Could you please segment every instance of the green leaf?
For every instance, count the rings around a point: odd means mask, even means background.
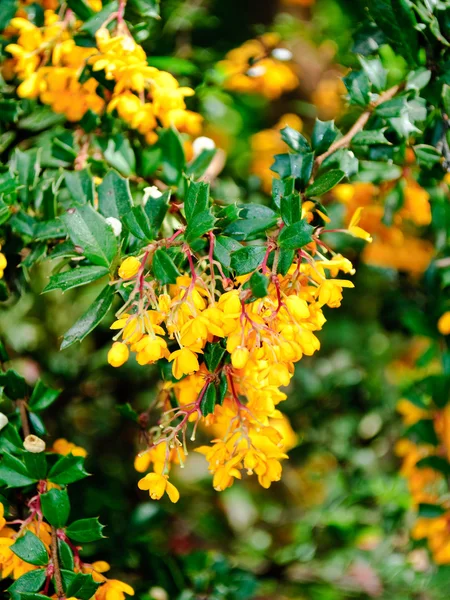
[[[18,538],[14,544],[10,548],[11,551],[27,563],[37,566],[44,566],[48,564],[48,555],[44,544],[36,535],[29,531],[26,531],[24,535]]]
[[[145,212],[148,217],[151,230],[152,238],[156,238],[163,222],[168,209],[169,208],[170,190],[168,190],[159,197],[157,198],[149,198],[144,207]]]
[[[47,462],[45,452],[34,453],[26,451],[23,455],[23,459],[27,470],[28,475],[34,479],[41,480],[45,479],[47,472]]]
[[[210,382],[207,387],[203,397],[200,403],[200,409],[203,416],[205,417],[214,412],[214,410],[217,398],[217,392],[214,383]]]
[[[66,535],[72,540],[77,542],[84,543],[96,541],[104,537],[102,533],[104,526],[99,522],[98,518],[88,518],[75,521],[66,528]]]
[[[159,19],[160,17],[159,0],[129,0],[128,5],[132,7],[141,17],[148,18],[152,18]]]
[[[23,462],[9,454],[5,453],[0,464],[0,480],[9,488],[23,487],[38,481],[30,476]]]
[[[93,16],[94,12],[90,7],[86,1],[82,0],[67,0],[67,4],[82,21],[86,21]]]
[[[338,131],[335,126],[334,121],[321,121],[320,119],[316,119],[311,139],[313,148],[317,154],[322,154],[327,150],[336,138],[338,134]]]
[[[447,115],[450,115],[450,86],[446,84],[445,84],[442,89],[442,95],[444,106],[445,111]]]
[[[316,179],[313,184],[306,189],[305,193],[306,197],[321,196],[333,188],[345,177],[345,173],[342,170],[336,169],[335,170],[331,170],[325,173]]]
[[[246,246],[232,253],[231,258],[231,266],[235,271],[237,275],[244,275],[254,270],[261,265],[266,253],[266,246]]]
[[[437,163],[441,161],[442,157],[441,153],[432,146],[424,144],[421,144],[413,146],[414,153],[416,157],[418,164],[422,167],[429,169],[433,167]]]
[[[191,76],[199,74],[199,67],[189,60],[174,56],[154,56],[152,55],[147,57],[147,61],[150,66],[154,66],[160,70],[167,71],[176,76]]]
[[[415,440],[433,445],[438,445],[438,439],[434,428],[434,424],[432,419],[423,419],[410,426],[405,434],[407,437],[411,437],[414,441]]]
[[[108,312],[112,304],[114,296],[114,289],[111,285],[106,285],[88,309],[83,315],[65,334],[60,348],[63,349],[67,348],[76,342],[80,342],[101,322]]]
[[[374,145],[380,145],[378,144],[387,145],[392,145],[385,137],[383,131],[379,130],[371,130],[369,131],[361,131],[356,134],[353,138],[351,142],[353,146]]]
[[[228,391],[228,383],[226,374],[224,370],[222,370],[220,374],[219,381],[217,388],[217,403],[222,406]]]
[[[197,182],[191,181],[187,192],[184,204],[185,213],[188,224],[196,214],[206,211],[209,205],[209,184],[204,182]]]
[[[214,249],[214,258],[219,262],[226,268],[230,268],[231,264],[231,253],[236,251],[242,248],[241,244],[233,239],[226,236],[219,236],[215,238]]]
[[[248,241],[256,239],[261,236],[261,234],[275,226],[277,222],[277,216],[275,215],[272,217],[268,217],[244,219],[240,219],[232,223],[225,228],[224,233],[236,240],[241,241]]]
[[[418,461],[415,465],[419,468],[430,468],[441,473],[446,477],[450,476],[450,464],[445,458],[437,456],[428,456]]]
[[[302,220],[292,225],[283,228],[278,238],[278,241],[280,248],[291,250],[299,249],[312,241],[312,237],[313,227],[306,222],[306,220]]]
[[[106,4],[102,10],[96,13],[90,18],[88,20],[82,19],[84,22],[81,26],[81,31],[84,31],[88,33],[92,36],[94,36],[96,32],[103,24],[113,13],[117,13],[118,9],[118,0],[114,0]]]
[[[295,255],[295,250],[281,248],[280,251],[279,259],[278,263],[277,272],[284,276],[286,275],[293,262]]]
[[[367,76],[369,80],[377,91],[380,92],[384,90],[386,86],[387,78],[387,72],[383,66],[379,57],[372,59],[367,59],[361,56],[358,57],[363,69]]]
[[[68,494],[66,490],[51,489],[50,491],[40,495],[42,511],[45,518],[51,525],[57,528],[65,527],[70,513],[70,503]]]
[[[0,30],[3,31],[8,25],[10,21],[14,16],[17,10],[18,6],[18,0],[2,0],[0,4]]]
[[[17,430],[10,422],[6,426],[1,429],[0,434],[0,451],[6,453],[18,453],[18,449],[21,452],[23,449],[23,443],[22,439]]]
[[[191,243],[210,231],[214,228],[214,224],[216,220],[214,216],[207,210],[196,214],[188,224],[184,235],[187,243]]]
[[[21,592],[18,597],[22,600],[51,600],[53,599],[48,596],[40,593],[26,592]]]
[[[65,238],[67,235],[66,229],[59,219],[51,219],[53,220],[37,223],[34,232],[34,241],[45,240],[57,239],[61,238]]]
[[[46,293],[60,288],[63,292],[73,288],[85,285],[97,280],[108,274],[108,270],[105,266],[83,266],[51,276],[49,283],[44,289],[42,293]]]
[[[250,276],[249,282],[252,293],[255,298],[262,298],[268,295],[268,290],[269,280],[266,276],[259,272],[255,272]]]
[[[114,217],[121,220],[133,207],[133,202],[128,179],[123,178],[115,170],[110,170],[106,175],[97,189],[98,194],[99,208],[104,217]]]
[[[66,569],[72,571],[73,571],[74,567],[74,558],[73,553],[69,545],[64,541],[58,538],[58,549],[60,561],[62,569]]]
[[[136,423],[138,422],[139,418],[139,414],[132,407],[130,403],[127,403],[122,405],[118,405],[116,408],[119,413],[120,414],[124,417]]]
[[[217,152],[216,148],[208,150],[204,150],[197,156],[191,161],[186,169],[186,175],[191,177],[198,178],[203,176],[207,170]]]
[[[287,225],[291,225],[300,220],[301,218],[301,201],[300,196],[296,191],[294,193],[281,197],[280,202],[280,211],[283,222]]]
[[[66,185],[74,201],[79,204],[94,203],[94,184],[93,179],[88,171],[86,169],[72,172],[68,171],[64,173]]]
[[[220,342],[215,343],[208,343],[205,348],[204,355],[205,363],[207,367],[209,372],[214,373],[221,362],[224,356],[226,351],[223,347]]]
[[[441,516],[447,512],[446,509],[438,505],[424,503],[419,504],[418,515],[421,518],[437,518]]]
[[[274,203],[276,207],[280,208],[281,200],[282,196],[288,196],[294,193],[295,189],[295,181],[293,178],[279,179],[273,178],[272,183],[272,196]]]
[[[352,71],[342,79],[347,89],[350,103],[359,106],[366,107],[369,102],[370,98],[369,92],[370,88],[369,81],[366,75],[363,71]]]
[[[281,136],[283,140],[290,148],[296,152],[311,152],[311,147],[307,139],[299,132],[288,126],[285,126],[281,131]]]
[[[121,134],[117,134],[111,138],[96,138],[103,152],[105,158],[109,165],[116,169],[125,176],[129,176],[133,174],[135,170],[136,162],[134,151],[128,139]]]
[[[159,248],[161,249],[156,250],[153,256],[152,268],[155,278],[163,285],[176,283],[176,279],[181,275],[169,254],[165,249]]]
[[[15,400],[21,399],[25,398],[28,394],[28,387],[25,379],[14,370],[10,369],[5,372],[0,372],[0,386],[4,388],[4,392],[10,399]]]
[[[418,70],[410,71],[407,76],[406,81],[406,90],[414,89],[418,91],[422,89],[427,86],[431,78],[431,71],[424,68],[419,68]]]
[[[172,128],[163,131],[160,136],[159,145],[162,150],[162,172],[164,180],[170,184],[175,184],[179,181],[185,166],[185,158],[184,151],[181,139],[176,129]]]
[[[40,380],[38,380],[34,388],[30,399],[28,403],[29,409],[32,411],[40,411],[45,409],[49,407],[59,396],[61,392],[58,390],[53,389],[47,386]]]
[[[94,596],[96,591],[101,584],[99,582],[95,582],[91,574],[73,573],[67,572],[65,573],[70,573],[70,576],[63,577],[63,581],[65,584],[66,597],[75,597],[79,600],[89,600]]]
[[[36,569],[24,574],[13,583],[7,590],[11,597],[11,600],[21,600],[22,594],[24,592],[38,592],[42,587],[46,579],[46,569]],[[39,600],[45,597],[40,595]]]
[[[103,217],[90,205],[86,204],[77,208],[71,208],[62,217],[67,229],[70,238],[74,245],[80,247],[83,253],[93,264],[108,267],[110,266],[118,251],[117,241],[113,232]]]
[[[383,32],[394,49],[405,57],[410,63],[415,64],[417,60],[418,46],[418,41],[416,27],[417,23],[410,3],[405,0],[376,0],[376,2],[368,2],[369,11],[375,22]]]
[[[19,190],[19,196],[21,200],[26,206],[29,205],[31,190],[35,187],[40,169],[40,150],[36,149],[31,149],[23,152],[16,148],[14,154],[13,161],[18,174],[19,183],[21,186]]]
[[[299,180],[300,186],[306,185],[311,175],[313,166],[314,157],[314,153],[309,152],[302,154],[279,154],[274,156],[275,161],[271,168],[271,170],[280,175],[282,179],[289,177]]]
[[[84,468],[84,458],[70,454],[69,455],[61,456],[49,471],[48,478],[50,481],[59,485],[66,485],[82,479],[89,475]]]

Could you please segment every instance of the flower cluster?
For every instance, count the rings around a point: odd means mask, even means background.
[[[280,39],[278,35],[273,33],[267,33],[257,38],[246,42],[241,46],[230,51],[218,65],[225,75],[225,88],[237,92],[260,94],[272,100],[278,98],[283,94],[293,90],[298,86],[299,80],[291,64],[292,54],[287,48],[279,47]]]
[[[374,242],[363,250],[362,258],[368,264],[396,269],[418,275],[422,274],[428,266],[434,251],[431,243],[418,237],[417,228],[428,226],[432,218],[428,192],[418,184],[408,171],[398,180],[394,180],[377,187],[372,183],[360,182],[338,185],[333,191],[333,196],[345,206],[347,224],[358,208],[364,208],[361,225],[374,236]],[[391,193],[398,193],[401,198],[401,206],[392,216],[392,223],[387,222],[386,211],[391,210],[387,206],[386,198]]]
[[[4,76],[9,78],[16,76],[21,82],[16,89],[20,98],[39,98],[42,103],[50,106],[54,112],[63,114],[71,121],[80,121],[89,110],[98,115],[114,111],[132,128],[140,132],[150,145],[157,140],[156,127],[173,125],[180,131],[197,136],[201,131],[201,116],[186,109],[185,97],[194,94],[192,89],[179,86],[178,82],[170,73],[148,66],[146,52],[132,37],[123,21],[116,15],[118,22],[115,33],[111,34],[105,24],[96,31],[96,47],[77,46],[76,35],[82,23],[78,21],[69,9],[58,13],[49,9],[45,11],[45,21],[43,27],[38,27],[24,17],[16,17],[10,22],[9,35],[18,38],[5,47],[14,60],[5,63]]]
[[[426,539],[434,560],[438,564],[450,564],[450,541],[448,535],[448,531],[450,524],[450,506],[445,498],[447,486],[445,475],[439,469],[440,465],[450,458],[449,450],[450,446],[450,409],[448,405],[442,409],[434,409],[423,406],[418,406],[407,400],[401,400],[398,405],[398,410],[402,415],[404,424],[410,428],[422,422],[431,425],[436,437],[437,444],[422,442],[416,443],[406,438],[399,440],[396,445],[396,454],[402,458],[401,473],[407,480],[412,502],[414,508],[419,509],[419,514],[412,531],[412,538],[417,539]]]
[[[266,488],[281,477],[281,461],[285,459],[289,441],[279,424],[284,418],[276,406],[287,397],[281,389],[289,385],[294,372],[294,365],[304,356],[311,356],[321,347],[317,334],[326,322],[323,309],[339,307],[342,299],[342,289],[354,287],[350,280],[337,276],[355,273],[352,264],[341,255],[335,254],[322,243],[318,233],[313,236],[313,241],[298,252],[284,274],[277,269],[280,258],[276,235],[267,242],[265,254],[250,273],[233,277],[226,276],[220,263],[214,258],[217,241],[213,233],[209,233],[209,248],[206,256],[196,254],[182,239],[183,230],[178,230],[170,238],[151,243],[139,257],[131,256],[123,260],[118,272],[120,284],[129,289],[126,302],[112,326],[117,333],[107,359],[114,368],[123,365],[133,352],[139,365],[158,363],[170,366],[171,376],[167,377],[159,395],[159,403],[162,413],[154,423],[152,409],[140,417],[140,424],[145,427],[149,447],[136,458],[136,467],[141,473],[153,465],[153,470],[139,482],[139,488],[148,490],[152,498],[159,499],[166,491],[172,501],[178,501],[179,493],[168,478],[171,463],[183,463],[187,454],[186,429],[193,425],[191,440],[195,440],[196,430],[199,423],[212,433],[211,445],[195,448],[207,457],[215,490],[224,490],[245,473],[256,475],[260,484]],[[161,285],[154,265],[162,246],[184,252],[186,271],[175,278],[174,283]],[[303,216],[305,223],[315,218],[316,208],[314,202],[304,202]],[[368,234],[358,227],[357,216],[349,228],[350,234],[369,239]]]

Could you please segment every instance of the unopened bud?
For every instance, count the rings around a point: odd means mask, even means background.
[[[168,595],[166,591],[163,588],[154,586],[156,587],[152,587],[149,591],[150,597],[154,600],[168,600]]]
[[[113,217],[108,217],[107,216],[106,221],[111,227],[116,237],[119,237],[122,231],[122,224],[117,218]]]
[[[149,198],[157,199],[158,198],[162,196],[162,192],[155,186],[149,186],[143,189],[144,193],[143,199],[142,201],[144,206],[145,206]]]
[[[286,48],[275,48],[272,52],[272,57],[280,61],[288,61],[292,59],[292,52]]]
[[[7,417],[5,414],[1,413],[0,414],[0,430],[4,428],[8,423],[9,422]]]
[[[46,445],[44,441],[40,438],[34,435],[28,435],[25,439],[23,445],[25,449],[29,452],[36,453],[40,453],[45,451]]]
[[[200,136],[193,141],[192,145],[194,156],[197,156],[206,150],[214,150],[216,146],[214,141],[210,138],[205,136]]]

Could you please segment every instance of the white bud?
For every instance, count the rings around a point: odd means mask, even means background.
[[[44,441],[40,438],[34,435],[28,435],[25,439],[23,445],[25,449],[29,452],[36,453],[40,453],[45,451],[46,445]]]
[[[111,227],[116,237],[119,237],[122,231],[122,225],[121,221],[114,217],[107,217],[105,220]]]
[[[149,186],[145,188],[144,187],[143,205],[145,206],[149,198],[153,198],[154,199],[158,198],[162,196],[162,192],[155,186]]]
[[[211,138],[204,136],[200,136],[194,140],[192,145],[194,156],[198,156],[202,152],[206,150],[212,150],[216,147],[215,143]]]
[[[280,61],[290,61],[292,58],[292,52],[286,48],[275,48],[272,52],[272,57]]]
[[[163,588],[159,587],[152,587],[149,591],[150,597],[154,600],[168,600],[168,595],[166,591]]]
[[[247,74],[248,76],[253,77],[258,77],[262,76],[266,73],[266,69],[264,66],[260,65],[256,65],[247,70]]]
[[[5,414],[1,413],[0,414],[0,430],[4,428],[8,423],[9,422],[7,417]]]

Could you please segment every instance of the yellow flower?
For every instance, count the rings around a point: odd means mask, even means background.
[[[115,342],[109,351],[107,356],[108,362],[111,366],[115,367],[119,367],[126,363],[129,357],[129,351],[128,347],[125,343],[121,342]]]
[[[352,217],[350,222],[348,226],[348,231],[351,235],[355,237],[360,238],[368,242],[372,242],[372,238],[370,234],[363,229],[358,226],[363,208],[359,206],[356,210]]]
[[[5,256],[4,254],[0,252],[0,279],[3,277],[4,273],[4,269],[5,269],[7,265],[7,261]],[[1,250],[1,245],[0,248]]]
[[[239,369],[244,368],[248,361],[250,354],[249,350],[247,348],[238,346],[232,353],[231,357],[231,361],[234,368]]]
[[[71,454],[76,456],[87,457],[87,452],[83,447],[77,446],[73,443],[63,438],[58,438],[54,443],[50,451],[57,453],[61,455],[66,455]]]
[[[170,500],[175,504],[179,499],[179,493],[176,487],[168,480],[168,476],[156,473],[149,473],[138,482],[138,487],[142,490],[148,490],[151,498],[155,500],[159,500],[163,496],[165,492],[168,494]]]
[[[450,311],[446,311],[446,312],[442,314],[438,321],[437,327],[438,327],[439,332],[443,335],[450,335]]]
[[[121,581],[112,579],[108,579],[104,584],[100,586],[94,596],[95,600],[125,600],[125,593],[134,597],[134,589],[129,585]]]
[[[1,502],[0,505],[0,530],[1,530],[5,527],[6,523],[6,521],[4,517],[4,506]]]
[[[176,379],[180,379],[184,375],[189,375],[199,370],[199,364],[197,356],[193,351],[187,348],[182,348],[171,353],[169,357],[169,362],[173,361],[172,372]]]
[[[141,263],[136,257],[132,256],[125,259],[121,264],[118,273],[120,278],[125,279],[130,279],[134,277],[138,272],[141,266]]]

